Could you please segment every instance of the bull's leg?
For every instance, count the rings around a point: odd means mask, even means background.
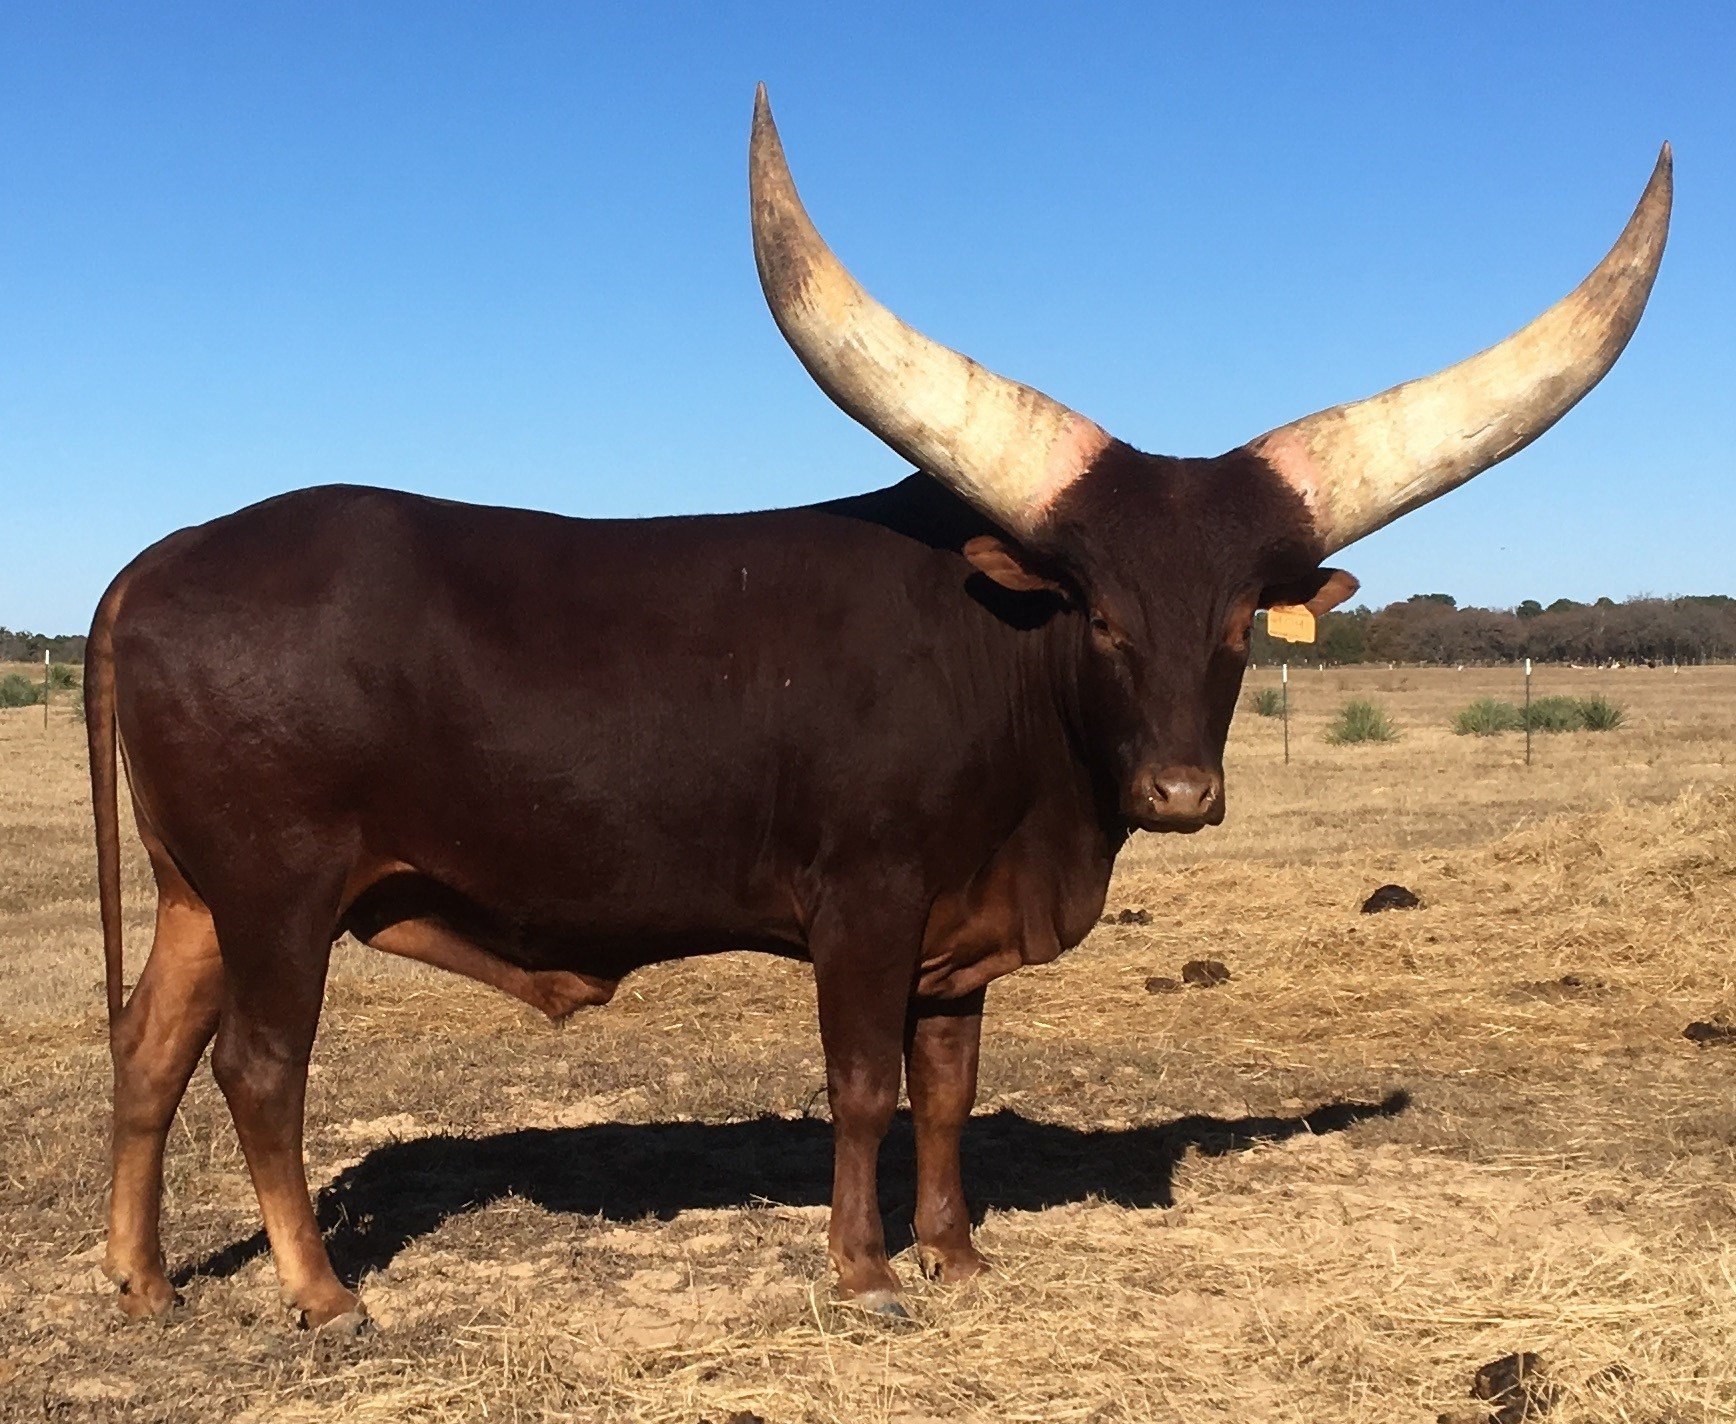
[[[880,1146],[896,1109],[900,1083],[903,1025],[919,948],[919,923],[898,933],[884,903],[856,916],[838,915],[817,923],[811,938],[834,1137],[834,1174],[828,1252],[839,1277],[839,1294],[882,1313],[902,1315],[897,1279],[887,1258],[877,1192],[876,1171]]]
[[[340,1320],[359,1325],[364,1317],[358,1298],[336,1278],[317,1225],[307,1189],[302,1142],[307,1071],[322,1001],[335,915],[324,902],[274,918],[255,905],[227,917],[219,905],[217,923],[226,972],[220,1020],[212,1060],[213,1072],[227,1100],[254,1185],[284,1299],[309,1329]]]
[[[972,1244],[970,1217],[961,1177],[960,1137],[975,1100],[984,993],[980,990],[957,1000],[911,999],[906,1033],[907,1087],[914,1121],[917,1162],[915,1225],[920,1266],[930,1278],[949,1283],[966,1279],[985,1270],[985,1263]]]
[[[108,1216],[107,1272],[120,1288],[120,1305],[131,1316],[165,1313],[177,1299],[164,1271],[160,1237],[163,1160],[167,1133],[192,1072],[216,1028],[223,975],[211,915],[165,858],[152,854],[159,888],[153,946],[136,988],[110,1033],[114,1073],[114,1115],[112,1129],[112,1183]]]
[[[363,941],[371,947],[468,977],[514,996],[559,1024],[581,1007],[606,1004],[615,992],[616,982],[564,971],[527,971],[486,952],[446,926],[432,920],[404,920],[367,933]]]

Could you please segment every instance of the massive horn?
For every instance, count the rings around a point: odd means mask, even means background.
[[[1056,495],[1085,471],[1111,438],[1094,423],[1032,388],[1006,379],[911,329],[863,290],[821,239],[799,200],[762,84],[757,91],[750,154],[751,212],[756,261],[765,296],[783,336],[818,384],[840,407],[913,464],[941,479],[1003,526],[1021,535],[1035,531]]]
[[[1363,401],[1322,411],[1263,435],[1248,447],[1268,460],[1308,504],[1327,553],[1334,552],[1507,458],[1541,435],[1596,385],[1622,353],[1646,305],[1665,246],[1672,199],[1671,152],[1666,143],[1631,219],[1608,255],[1568,297],[1506,340],[1433,376],[1403,384]]]

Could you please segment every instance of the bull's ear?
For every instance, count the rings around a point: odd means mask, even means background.
[[[985,535],[973,537],[964,544],[962,551],[967,560],[981,573],[999,585],[1012,591],[1024,593],[1043,591],[1064,593],[1063,585],[1031,568],[1022,554],[996,537]]]
[[[1305,607],[1316,616],[1322,615],[1346,601],[1358,591],[1359,581],[1345,570],[1321,568],[1304,578],[1285,584],[1269,586],[1261,593],[1260,606],[1267,609],[1276,605]]]

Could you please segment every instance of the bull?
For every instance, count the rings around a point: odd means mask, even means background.
[[[1512,337],[1442,372],[1288,424],[1214,459],[1141,454],[1078,413],[918,334],[865,292],[827,248],[800,203],[762,88],[749,144],[753,247],[765,296],[787,342],[826,394],[916,468],[901,484],[827,504],[732,516],[590,521],[339,485],[290,493],[163,539],[122,570],[100,601],[90,636],[87,715],[113,1068],[112,1174],[106,1264],[127,1313],[155,1315],[175,1303],[158,1235],[165,1133],[206,1045],[249,1169],[285,1299],[307,1327],[364,1320],[361,1302],[334,1274],[309,1199],[302,1150],[305,1083],[333,941],[341,936],[480,980],[558,1017],[608,1001],[625,975],[657,960],[752,949],[811,962],[835,1138],[829,1248],[841,1296],[893,1314],[901,1309],[876,1197],[876,1158],[905,1081],[917,1139],[915,1233],[922,1269],[949,1283],[981,1272],[961,1178],[959,1137],[974,1100],[985,986],[1021,965],[1048,962],[1084,938],[1100,914],[1117,855],[1133,831],[1194,832],[1225,817],[1222,758],[1256,609],[1286,603],[1324,612],[1356,588],[1329,555],[1523,448],[1608,372],[1642,315],[1665,245],[1672,191],[1667,145],[1621,238],[1576,291]],[[158,892],[153,947],[129,998],[123,992],[117,788],[120,760]]]

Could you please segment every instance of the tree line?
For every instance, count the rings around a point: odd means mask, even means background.
[[[45,650],[55,663],[83,664],[86,639],[84,635],[63,635],[57,636],[17,631],[0,626],[0,662],[42,662]]]
[[[1669,598],[1637,597],[1618,602],[1606,597],[1587,604],[1560,598],[1546,607],[1530,599],[1512,609],[1460,608],[1449,594],[1420,594],[1377,610],[1364,607],[1327,613],[1318,620],[1316,644],[1298,646],[1268,636],[1263,617],[1256,619],[1251,658],[1257,662],[1460,664],[1510,663],[1527,656],[1536,661],[1587,665],[1697,663],[1736,659],[1736,599],[1723,594]]]

